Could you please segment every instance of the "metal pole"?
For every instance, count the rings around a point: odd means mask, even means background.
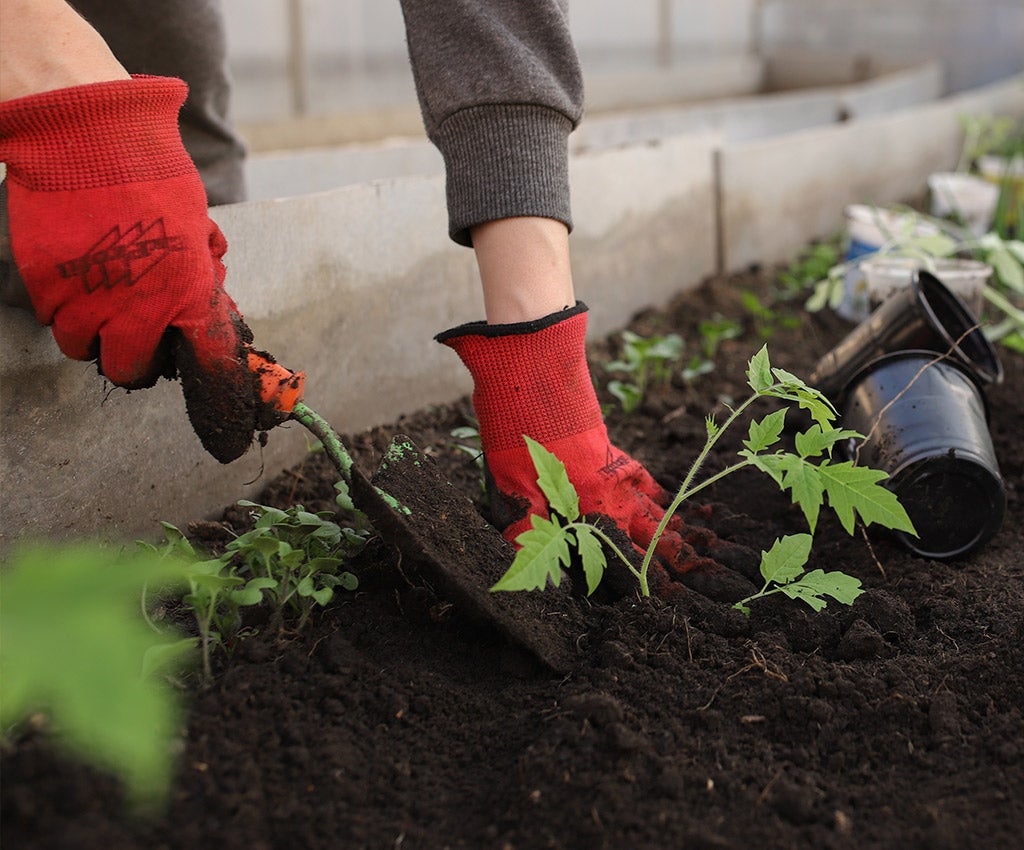
[[[659,0],[658,8],[657,57],[657,63],[659,67],[666,68],[670,67],[673,61],[672,12],[673,0]]]
[[[306,51],[304,18],[305,14],[303,0],[288,0],[288,67],[293,115],[300,116],[306,114],[309,106],[308,87],[308,65]]]

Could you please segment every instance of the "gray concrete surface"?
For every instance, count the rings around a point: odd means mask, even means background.
[[[855,118],[885,113],[938,98],[942,91],[942,68],[931,62],[903,69],[863,83],[754,96],[726,97],[707,101],[674,103],[666,106],[590,112],[570,140],[572,152],[579,153],[686,134],[715,133],[728,143],[769,137],[834,123],[844,117]],[[294,196],[376,179],[441,173],[444,167],[440,155],[421,133],[371,143],[291,149],[286,146],[295,128],[291,128],[277,140],[281,149],[251,154],[246,165],[251,200]],[[272,144],[269,134],[261,142],[265,146]]]
[[[886,114],[761,140],[724,145],[718,153],[723,267],[728,270],[740,269],[753,262],[783,262],[810,239],[828,236],[840,230],[845,205],[857,202],[882,204],[904,200],[923,194],[929,173],[951,170],[958,158],[962,137],[959,115],[993,113],[1024,114],[1024,76],[973,91]]]

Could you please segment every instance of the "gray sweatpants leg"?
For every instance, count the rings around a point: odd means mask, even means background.
[[[230,80],[227,70],[226,32],[220,0],[71,0],[71,4],[98,30],[119,60],[130,73],[179,77],[189,85],[189,95],[180,115],[180,126],[183,140],[204,181],[209,205],[237,202],[245,199],[244,166],[245,147],[231,126],[229,115]]]

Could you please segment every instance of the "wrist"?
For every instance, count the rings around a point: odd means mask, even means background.
[[[126,80],[105,81],[40,93],[0,103],[0,159],[7,163],[9,179],[32,190],[67,190],[166,179],[196,171],[182,144],[177,117],[188,90],[180,79],[157,77],[133,77]]]
[[[63,0],[4,0],[0,5],[0,102],[78,85],[128,78],[128,73],[115,57],[101,36]]]

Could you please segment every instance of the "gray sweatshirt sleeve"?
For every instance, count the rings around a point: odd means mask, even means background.
[[[444,156],[450,237],[459,244],[470,245],[469,229],[474,225],[501,218],[523,216],[545,216],[571,224],[568,178],[568,137],[583,115],[583,86],[577,55],[569,33],[567,0],[402,0],[410,58],[427,135]]]

